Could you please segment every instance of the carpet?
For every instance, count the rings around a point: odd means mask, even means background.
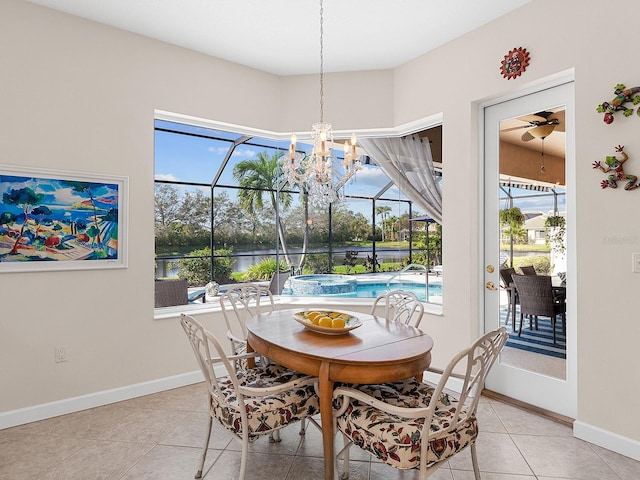
[[[561,331],[561,320],[558,316],[556,327],[556,343],[553,342],[553,333],[550,319],[545,317],[539,317],[538,322],[538,330],[533,329],[529,330],[529,320],[525,317],[521,335],[519,338],[516,330],[514,333],[511,323],[506,326],[509,336],[506,346],[558,358],[566,359],[566,337]],[[506,309],[501,309],[501,325],[505,325],[506,313]],[[519,328],[519,313],[516,309],[516,324]]]

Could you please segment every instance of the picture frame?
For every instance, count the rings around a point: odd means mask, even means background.
[[[123,268],[127,268],[128,200],[128,177],[100,174],[53,170],[0,164],[0,273]]]

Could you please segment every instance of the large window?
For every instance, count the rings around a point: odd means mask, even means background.
[[[191,287],[202,286],[212,280],[220,284],[270,279],[276,269],[291,271],[295,274],[330,273],[352,274],[399,271],[413,263],[423,264],[428,271],[440,263],[440,230],[428,222],[412,220],[424,216],[375,164],[369,162],[344,186],[344,199],[333,203],[327,208],[320,208],[307,202],[306,195],[284,182],[279,166],[282,156],[288,151],[289,143],[160,120],[155,123],[155,178],[156,278],[186,277]]]

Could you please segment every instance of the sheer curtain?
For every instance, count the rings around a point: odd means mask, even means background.
[[[368,138],[359,139],[362,148],[399,188],[412,201],[438,223],[442,225],[442,200],[440,187],[437,183],[430,146],[427,138],[423,140],[417,135],[411,135],[406,137]]]

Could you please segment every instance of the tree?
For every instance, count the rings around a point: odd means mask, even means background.
[[[173,186],[165,184],[155,184],[155,191],[154,201],[155,207],[155,218],[156,230],[165,231],[173,221],[179,220],[180,200],[178,189]]]
[[[375,211],[376,215],[380,215],[381,217],[381,229],[382,235],[381,239],[384,243],[385,239],[385,222],[388,212],[392,211],[392,208],[388,206],[384,205],[383,206],[379,206],[375,208]]]
[[[95,236],[95,240],[97,244],[101,244],[100,231],[98,220],[97,209],[95,203],[94,195],[99,195],[106,188],[102,186],[98,186],[94,192],[94,187],[92,183],[88,182],[72,181],[66,181],[66,180],[61,183],[72,188],[73,191],[80,193],[85,193],[89,195],[92,209],[94,213],[93,217],[94,223],[94,227],[93,231],[98,233]]]
[[[258,153],[256,159],[249,159],[238,162],[233,169],[233,175],[241,189],[238,194],[242,208],[250,215],[254,215],[265,208],[275,215],[278,201],[285,210],[291,205],[292,199],[291,194],[281,191],[276,198],[276,192],[279,188],[279,163],[284,153],[280,150],[270,156],[267,151]],[[288,252],[282,220],[279,216],[276,226],[284,256],[288,266],[292,264]],[[265,204],[265,194],[269,202]]]
[[[13,189],[8,193],[3,193],[3,203],[10,205],[22,206],[24,215],[24,220],[19,234],[16,239],[12,248],[9,254],[17,254],[18,246],[29,220],[29,216],[28,214],[30,206],[36,206],[40,204],[44,198],[44,194],[36,193],[29,187],[25,187],[20,189]]]
[[[42,205],[32,209],[31,214],[35,217],[39,217],[37,222],[35,235],[38,236],[38,233],[45,216],[52,214],[52,211],[46,206]]]

